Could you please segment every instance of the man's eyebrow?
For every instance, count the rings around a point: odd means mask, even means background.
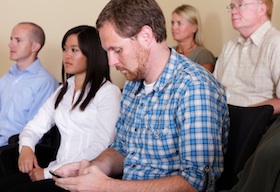
[[[19,37],[10,37],[10,40],[13,40],[14,39],[18,41],[23,39]]]
[[[108,51],[111,50],[120,49],[120,47],[112,46],[111,46],[107,49]]]

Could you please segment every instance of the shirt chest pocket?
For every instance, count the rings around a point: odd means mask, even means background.
[[[130,134],[136,134],[140,136],[142,136],[146,138],[152,137],[155,139],[162,137],[164,137],[167,135],[171,135],[173,134],[169,122],[160,121],[156,121],[152,122],[148,120],[133,118],[126,117],[126,118],[124,121],[124,125],[125,133]]]
[[[145,134],[143,142],[147,144],[147,140],[149,144],[155,150],[152,152],[150,152],[150,155],[154,155],[158,158],[165,158],[167,154],[167,156],[172,156],[177,154],[178,143],[179,139],[178,135],[176,132],[176,128],[173,128],[172,125],[165,123],[153,123],[148,125],[147,134]]]
[[[152,136],[153,139],[166,139],[170,137],[172,137],[172,131],[169,125],[167,124],[161,123],[157,123],[159,124],[153,123],[155,124],[148,124],[147,127],[148,134]]]

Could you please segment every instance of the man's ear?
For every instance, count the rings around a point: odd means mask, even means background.
[[[40,50],[41,46],[38,42],[33,42],[32,49],[32,51],[37,52]]]
[[[154,38],[153,30],[152,29],[150,26],[144,25],[146,26],[143,26],[141,30],[138,34],[138,38],[141,43],[142,44],[146,46],[150,46],[150,45],[152,42]]]
[[[266,15],[267,11],[267,5],[265,3],[261,3],[259,7],[260,7],[259,10],[259,16],[261,16]]]

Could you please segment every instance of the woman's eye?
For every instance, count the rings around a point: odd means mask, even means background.
[[[79,50],[74,48],[73,47],[72,52],[78,52]]]

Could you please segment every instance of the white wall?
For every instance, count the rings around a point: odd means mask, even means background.
[[[18,22],[29,21],[39,24],[44,30],[46,34],[46,43],[39,55],[45,67],[56,76],[59,81],[61,80],[60,74],[61,68],[61,41],[63,36],[68,29],[81,24],[94,25],[97,17],[99,13],[109,0],[82,0],[78,1],[66,0],[0,0],[0,77],[6,72],[14,62],[9,60],[9,50],[8,46],[10,37],[10,33],[12,29]],[[218,57],[223,45],[230,39],[237,35],[237,32],[232,29],[230,18],[230,14],[226,12],[225,8],[231,0],[157,0],[162,9],[166,17],[166,23],[168,34],[167,42],[171,46],[176,44],[172,38],[170,30],[171,16],[172,12],[177,6],[188,3],[198,8],[200,12],[202,19],[204,39],[205,45]],[[272,23],[280,30],[280,22],[275,18],[280,18],[280,0],[274,0],[274,9]],[[114,83],[121,87],[123,86],[124,78],[118,71],[112,68],[112,78]]]

